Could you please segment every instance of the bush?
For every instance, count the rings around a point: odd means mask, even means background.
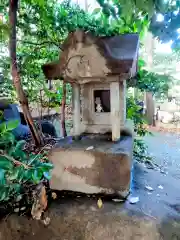
[[[23,150],[26,142],[25,140],[17,141],[11,131],[19,125],[18,121],[10,121],[7,123],[4,122],[0,124],[0,203],[11,202],[22,199],[28,188],[29,191],[29,186],[33,186],[36,185],[42,181],[50,179],[50,170],[54,167],[46,158],[43,154],[36,154],[36,155],[32,153],[28,154]]]
[[[135,129],[134,130],[137,137],[135,138],[134,145],[134,156],[137,160],[142,161],[150,160],[151,159],[148,155],[148,150],[147,146],[142,138],[143,137],[148,134],[152,134],[145,128],[146,122],[144,116],[140,112],[141,106],[138,106],[134,99],[132,97],[128,97],[130,98],[127,98],[127,118],[133,120],[135,127]]]

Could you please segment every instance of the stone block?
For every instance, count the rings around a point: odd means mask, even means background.
[[[132,161],[133,143],[133,136],[121,136],[120,141],[113,143],[111,140],[111,135],[91,135],[89,134],[85,136],[81,136],[81,140],[74,140],[70,137],[61,140],[57,145],[49,154],[49,160],[54,164],[54,168],[52,171],[52,177],[50,184],[51,189],[56,190],[67,190],[91,194],[99,194],[99,193],[118,196],[121,198],[126,198],[130,190]]]

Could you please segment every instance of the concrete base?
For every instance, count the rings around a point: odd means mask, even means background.
[[[53,148],[49,155],[49,159],[54,164],[54,168],[52,171],[52,177],[50,184],[51,189],[56,190],[67,190],[86,193],[89,194],[96,194],[100,193],[112,195],[116,195],[122,198],[126,198],[130,190],[132,160],[133,144],[133,136],[121,136],[120,141],[113,143],[111,140],[111,134],[99,135],[88,134],[83,136],[78,140],[73,140],[71,136],[61,140],[54,149]]]

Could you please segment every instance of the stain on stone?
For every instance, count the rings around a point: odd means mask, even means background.
[[[77,76],[71,77],[66,74],[68,67],[69,60],[73,57],[78,57],[78,50],[79,44],[85,49],[94,45],[101,57],[101,58],[105,60],[106,68],[106,72],[102,71],[101,74],[99,81],[107,81],[106,76],[110,76],[119,75],[119,76],[127,79],[135,75],[137,71],[136,65],[137,60],[138,56],[139,40],[138,34],[122,34],[117,36],[109,37],[97,37],[89,32],[85,32],[81,30],[77,30],[71,33],[70,33],[62,46],[63,51],[61,52],[59,60],[59,64],[56,63],[56,67],[53,67],[53,63],[45,64],[42,68],[45,75],[48,79],[56,79],[64,76],[66,81],[82,84],[84,79],[82,79]],[[90,82],[93,80],[90,78],[85,81]],[[56,70],[57,74],[54,74],[53,69]],[[97,63],[98,61],[101,59],[97,59]]]
[[[130,175],[131,175],[130,171],[131,167],[130,166],[130,162],[128,156],[125,154],[116,155],[114,154],[109,154],[97,152],[93,152],[92,154],[94,155],[95,159],[94,163],[91,167],[79,168],[75,167],[71,167],[67,169],[66,170],[73,174],[85,179],[85,182],[90,185],[95,186],[99,186],[106,189],[112,189],[116,191],[125,191],[129,187],[130,181]]]
[[[80,140],[76,140],[68,141],[68,137],[59,141],[55,148],[52,149],[48,156],[50,160],[54,163],[55,167],[52,174],[52,187],[60,190],[61,181],[63,180],[66,185],[71,186],[72,182],[72,188],[70,186],[70,191],[74,189],[73,184],[73,175],[78,183],[85,185],[91,189],[91,187],[97,187],[101,193],[110,194],[115,193],[118,195],[123,194],[128,194],[130,188],[131,176],[132,160],[133,142],[133,138],[129,136],[124,136],[116,143],[112,142],[110,138],[110,134],[106,133],[108,134],[103,135],[95,134],[90,134],[82,135]],[[93,150],[86,150],[89,146],[93,146]],[[60,175],[60,171],[63,172],[69,173],[70,174]],[[67,190],[65,186],[65,189],[63,184],[63,189]],[[67,181],[71,181],[68,184]],[[59,181],[56,177],[58,178],[59,175]]]

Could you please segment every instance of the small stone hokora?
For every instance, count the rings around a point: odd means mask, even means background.
[[[104,112],[101,102],[101,101],[100,97],[96,97],[95,101],[96,107],[96,112]]]

